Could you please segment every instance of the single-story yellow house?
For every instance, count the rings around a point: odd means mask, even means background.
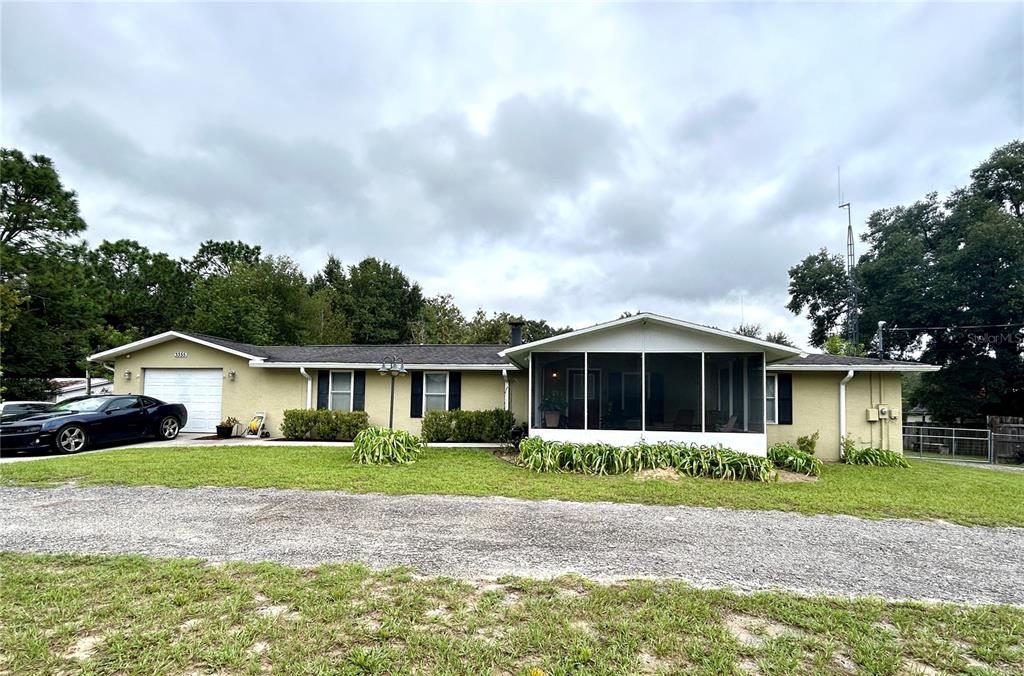
[[[366,410],[372,425],[387,425],[391,411],[390,376],[380,377],[381,367],[396,360],[408,374],[395,380],[394,427],[417,433],[424,413],[435,409],[507,409],[528,426],[530,434],[565,441],[598,441],[623,445],[639,440],[721,444],[748,453],[764,455],[769,444],[819,432],[818,455],[827,460],[840,458],[840,440],[850,434],[858,446],[874,446],[901,451],[901,373],[937,370],[919,363],[803,353],[798,349],[651,313],[643,313],[524,344],[515,325],[511,345],[342,345],[258,346],[182,331],[170,331],[90,356],[90,360],[112,365],[115,393],[139,393],[186,406],[190,414],[185,432],[209,432],[228,415],[247,421],[255,412],[265,412],[268,432],[277,436],[285,409]]]

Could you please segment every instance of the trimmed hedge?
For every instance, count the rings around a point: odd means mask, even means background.
[[[845,454],[844,461],[846,464],[906,468],[910,467],[910,464],[902,454],[894,451],[871,447],[862,449],[848,449]]]
[[[767,457],[778,468],[813,476],[820,476],[822,469],[822,461],[810,453],[795,447],[788,443],[777,443],[770,446],[767,451]]]
[[[440,410],[430,411],[425,414],[422,421],[422,439],[429,443],[453,442],[458,443],[505,443],[510,441],[516,424],[512,411],[496,408],[488,410]]]
[[[288,440],[347,441],[353,441],[362,430],[369,428],[368,415],[365,411],[344,412],[340,411],[324,410],[291,409],[284,411],[281,429],[282,435]]]
[[[538,472],[576,472],[586,474],[620,474],[652,469],[671,468],[686,476],[745,480],[768,481],[774,477],[774,466],[767,458],[745,454],[722,446],[691,445],[665,442],[655,444],[639,443],[626,447],[597,443],[592,444],[546,441],[534,436],[521,441],[518,461],[521,465]]]

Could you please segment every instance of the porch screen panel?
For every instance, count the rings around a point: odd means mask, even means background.
[[[647,353],[645,379],[647,384],[646,401],[646,431],[674,431],[701,432],[701,353]]]
[[[590,352],[588,356],[589,381],[587,394],[588,402],[586,409],[588,417],[587,428],[594,430],[630,430],[637,431],[641,429],[642,416],[641,353],[600,353]]]
[[[531,356],[531,375],[533,382],[531,424],[533,428],[583,429],[585,412],[583,387],[584,379],[584,356],[582,352],[534,352]]]
[[[763,407],[764,397],[763,374],[763,353],[705,353],[705,423],[707,432],[746,433],[764,433]]]

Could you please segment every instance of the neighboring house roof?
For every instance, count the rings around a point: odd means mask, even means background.
[[[52,380],[59,392],[64,393],[87,388],[86,379],[84,378],[57,378]],[[111,381],[105,378],[91,378],[91,388],[97,388],[104,387],[112,384]]]
[[[768,370],[780,370],[784,371],[795,370],[835,371],[891,371],[918,372],[937,371],[942,367],[910,361],[890,360],[883,360],[872,358],[810,353],[805,355],[791,358],[768,365]]]
[[[635,323],[650,322],[663,325],[726,338],[758,347],[764,350],[770,359],[780,359],[792,355],[803,354],[800,349],[711,327],[648,312],[641,312],[634,315],[594,325],[563,334],[507,348],[501,352],[501,356],[511,359],[517,355],[527,353],[539,347],[567,340],[574,340],[589,333],[602,331]]]

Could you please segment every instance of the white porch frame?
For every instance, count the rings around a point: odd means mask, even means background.
[[[529,353],[528,372],[528,415],[530,435],[550,440],[579,443],[590,442],[600,442],[623,446],[642,441],[655,443],[663,441],[713,445],[720,444],[751,455],[765,456],[767,451],[767,431],[765,391],[767,376],[767,359],[764,353],[760,351],[762,376],[761,417],[763,432],[715,432],[706,430],[706,354],[730,354],[714,352],[655,352],[651,354],[699,354],[701,359],[700,374],[700,408],[701,432],[665,431],[646,430],[647,396],[648,392],[646,351],[640,351],[641,365],[641,430],[589,430],[589,377],[589,350],[573,351],[560,354],[577,354],[582,352],[584,367],[584,423],[582,429],[553,428],[535,427],[534,394],[534,354],[559,354],[541,350]],[[748,368],[744,368],[743,394],[744,424],[749,427]],[[746,356],[742,361],[745,365],[752,357]],[[637,354],[631,351],[622,354]]]

